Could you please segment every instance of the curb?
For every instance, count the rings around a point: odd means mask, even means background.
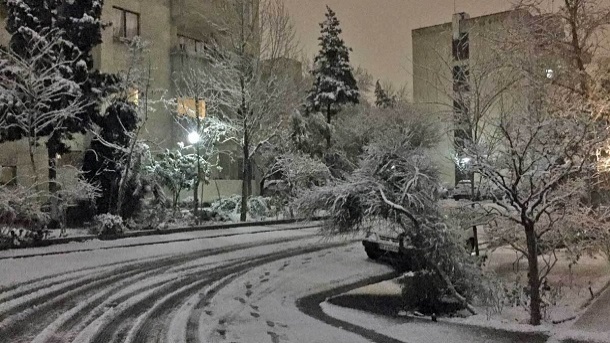
[[[332,302],[332,298],[336,298],[354,289],[399,277],[396,273],[394,278],[391,273],[375,278],[371,278],[353,284],[340,287],[324,292],[304,297],[297,302],[297,305],[301,311],[315,318],[309,311],[301,309],[306,302],[311,306],[316,302],[320,307],[322,303],[327,303],[333,306],[339,307],[343,307]],[[470,328],[484,331],[489,330],[504,332],[510,334],[522,334],[533,338],[537,341],[546,341],[551,337],[551,333],[544,328],[538,329],[534,328],[528,331],[521,331],[517,329],[509,327],[496,327],[483,325],[479,325],[475,323],[466,323],[457,321],[447,320],[447,318],[438,318],[437,321],[445,325]],[[429,317],[422,317],[410,315],[402,316],[387,316],[373,313],[363,310],[346,307],[370,314],[390,318],[399,322],[406,321],[415,321],[421,323],[433,323],[434,321]],[[358,326],[340,318],[332,317],[324,313],[325,318],[332,318],[334,321],[348,323],[353,326]]]
[[[244,235],[250,235],[274,232],[293,231],[310,228],[314,228],[319,226],[318,224],[308,225],[292,228],[272,230],[263,230],[251,232],[218,234],[213,236],[188,238],[150,242],[127,244],[123,245],[111,246],[96,248],[87,248],[64,251],[57,251],[36,253],[19,255],[0,256],[0,260],[15,259],[21,259],[35,257],[55,255],[60,255],[93,251],[98,250],[107,250],[128,248],[172,243],[187,242],[197,240],[211,239],[223,237],[230,237]]]
[[[140,230],[127,232],[119,236],[107,237],[102,237],[95,235],[88,235],[49,239],[41,241],[34,245],[26,247],[19,247],[6,250],[16,250],[39,247],[45,247],[53,245],[65,244],[72,242],[83,242],[95,239],[106,240],[117,240],[125,238],[143,237],[147,236],[164,235],[189,232],[218,230],[254,226],[263,226],[289,224],[303,222],[313,222],[327,219],[327,217],[314,217],[307,219],[301,218],[293,219],[271,220],[251,222],[242,222],[222,224],[207,225],[203,226],[181,227],[163,230],[158,229],[154,230]]]

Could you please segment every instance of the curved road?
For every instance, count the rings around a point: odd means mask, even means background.
[[[268,342],[272,343],[289,342],[318,343],[334,342],[357,343],[373,342],[380,343],[419,342],[415,337],[383,333],[398,323],[388,322],[372,330],[364,324],[359,325],[330,317],[322,312],[319,305],[326,297],[359,284],[391,275],[392,268],[367,260],[359,242],[327,239],[319,236],[315,228],[297,229],[293,226],[270,227],[216,232],[200,232],[156,238],[151,237],[111,242],[89,242],[22,251],[0,252],[0,341],[15,343],[111,343],[118,342],[139,343]],[[507,333],[491,332],[482,340],[480,331],[473,330],[471,342],[511,342],[516,337]],[[456,329],[442,325],[434,327],[425,324],[409,330],[441,330],[448,335],[460,331],[463,337],[468,337],[463,328]]]
[[[300,275],[312,261],[320,269],[316,259],[333,261],[331,270],[353,262],[355,251],[365,261],[364,256],[353,242],[323,239],[312,229],[268,232],[234,236],[230,235],[203,240],[197,238],[160,244],[108,248],[89,245],[86,249],[70,246],[68,253],[56,252],[49,256],[41,249],[40,256],[0,260],[0,336],[3,342],[34,342],[38,343],[85,342],[198,342],[221,341],[232,335],[228,328],[237,321],[235,304],[248,308],[247,314],[252,320],[264,316],[252,300],[263,293],[270,294],[282,286],[276,283],[278,275]],[[310,280],[299,280],[300,287],[290,287],[298,293],[317,288],[322,289],[388,272],[389,268],[369,262],[365,268],[347,268],[343,272],[333,273],[326,269]],[[279,331],[301,321],[293,312],[297,322],[264,321],[264,342],[282,342]],[[275,268],[273,272],[263,271],[260,277],[245,286],[241,284],[248,273]],[[235,288],[243,288],[243,296],[235,297]],[[242,341],[259,342],[257,338]],[[275,285],[268,290],[264,285]]]

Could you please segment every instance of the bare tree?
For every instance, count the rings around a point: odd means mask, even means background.
[[[546,238],[559,234],[566,213],[577,211],[588,190],[588,184],[594,181],[597,170],[597,163],[592,157],[608,137],[602,125],[591,117],[588,108],[579,103],[564,102],[559,105],[554,97],[541,97],[530,89],[544,90],[545,86],[537,83],[530,88],[525,88],[530,94],[522,94],[522,102],[516,102],[512,109],[501,114],[496,126],[499,133],[500,145],[490,154],[484,142],[466,148],[472,158],[471,171],[479,174],[494,185],[501,192],[492,199],[497,206],[489,210],[521,228],[523,241],[509,235],[503,236],[508,244],[528,258],[528,280],[530,299],[530,323],[537,326],[541,320],[541,304],[540,287],[554,264],[552,251],[557,245],[551,243],[556,240]],[[544,268],[539,266],[539,257],[546,258]],[[507,232],[513,232],[508,224]],[[543,254],[550,251],[551,256]]]
[[[217,102],[225,117],[231,120],[238,134],[235,140],[240,147],[243,164],[243,172],[241,220],[246,220],[247,206],[247,198],[252,194],[251,183],[253,179],[253,160],[260,148],[275,137],[279,128],[287,115],[302,102],[296,89],[294,79],[301,73],[299,64],[293,61],[295,43],[293,29],[289,16],[282,4],[276,0],[263,1],[247,0],[230,0],[218,4],[217,13],[209,20],[225,34],[220,39],[220,44],[206,54],[210,66],[204,69],[206,86],[209,94],[206,98],[207,103]]]

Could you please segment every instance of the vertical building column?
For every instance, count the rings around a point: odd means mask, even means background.
[[[455,13],[452,19],[452,68],[453,90],[454,136],[454,145],[458,160],[464,158],[462,148],[471,137],[470,129],[464,125],[464,119],[468,114],[469,105],[468,101],[470,89],[469,76],[470,42],[468,22],[469,16],[467,13]],[[455,183],[457,184],[460,180],[469,178],[456,164],[455,169]]]

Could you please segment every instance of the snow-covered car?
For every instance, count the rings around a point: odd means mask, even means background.
[[[400,237],[404,236],[396,232],[383,230],[378,230],[370,229],[362,241],[365,251],[368,257],[373,260],[376,260],[383,257],[398,258],[406,262],[409,267],[414,267],[413,262],[409,252],[415,248],[408,242]],[[474,238],[472,229],[468,228],[462,232],[462,239],[467,248],[472,251],[474,248]],[[401,239],[403,249],[400,249],[401,245]]]
[[[398,256],[400,252],[400,235],[394,232],[378,231],[369,231],[366,235],[362,242],[366,253],[369,258],[375,260],[383,256],[393,255],[394,256]]]
[[[458,182],[458,183],[455,187],[452,192],[452,196],[454,200],[466,199],[470,199],[472,194],[471,181],[469,180],[462,180]]]

